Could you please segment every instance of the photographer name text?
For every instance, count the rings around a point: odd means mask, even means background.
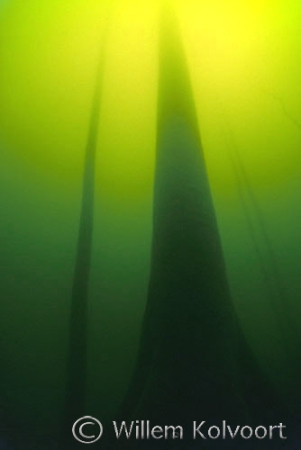
[[[153,425],[150,420],[135,420],[133,421],[112,421],[113,432],[117,440],[121,439],[134,440],[165,440],[178,439],[211,440],[241,439],[246,440],[253,438],[260,440],[269,439],[267,440],[277,439],[286,440],[286,426],[282,423],[275,425],[266,426],[260,425],[256,426],[244,425],[235,425],[229,424],[225,419],[218,424],[211,425],[205,420],[192,422],[191,427],[186,426],[186,428],[180,425]],[[89,416],[85,416],[75,422],[72,429],[73,436],[78,441],[86,444],[95,442],[102,437],[104,430],[101,422],[93,417]]]

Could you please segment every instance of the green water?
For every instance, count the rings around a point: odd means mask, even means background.
[[[24,436],[57,435],[64,406],[72,287],[80,217],[83,165],[99,51],[103,44],[108,2],[43,2],[0,2],[0,180],[1,336],[0,411],[5,437],[10,429],[22,440]],[[215,24],[209,2],[193,15],[193,1],[177,3],[198,116],[207,168],[234,306],[245,334],[263,370],[294,416],[300,414],[300,276],[301,244],[300,221],[301,168],[300,145],[300,4],[296,1],[263,2],[262,10],[255,1],[238,8],[238,2],[231,1],[229,8],[229,29],[221,14]],[[155,166],[158,68],[157,51],[158,16],[150,3],[143,7],[133,2],[119,2],[111,20],[106,60],[103,65],[103,84],[96,165],[94,228],[88,306],[87,413],[104,421],[115,415],[126,392],[136,360],[149,283],[152,236],[153,193]],[[250,24],[250,29],[231,31],[233,17]],[[233,44],[240,32],[243,47]],[[216,61],[212,55],[211,43],[215,41]]]

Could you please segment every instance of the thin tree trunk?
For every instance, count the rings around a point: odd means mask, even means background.
[[[100,99],[102,79],[102,68],[100,64],[97,71],[97,80],[92,103],[87,144],[85,153],[80,220],[74,275],[72,288],[71,307],[70,325],[69,332],[69,349],[67,367],[67,379],[65,405],[63,424],[63,440],[64,450],[75,447],[75,443],[71,433],[72,425],[76,420],[85,415],[87,364],[87,319],[88,307],[89,279],[91,264],[94,206],[94,196],[95,166],[98,132],[100,112]]]

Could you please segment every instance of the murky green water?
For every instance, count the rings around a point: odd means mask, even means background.
[[[0,3],[0,188],[1,370],[0,381],[2,434],[6,438],[11,432],[25,443],[16,448],[27,449],[24,436],[55,436],[59,429],[64,405],[72,287],[80,217],[83,167],[97,66],[101,49],[103,79],[97,148],[92,257],[88,303],[87,407],[83,414],[93,415],[104,421],[114,416],[126,392],[135,363],[147,297],[151,261],[153,194],[156,155],[158,66],[159,4],[120,1],[111,13],[112,2],[85,1],[7,1]],[[300,5],[298,1],[226,2],[197,2],[174,2],[180,24],[210,183],[233,303],[243,330],[262,368],[294,417],[300,415],[300,302],[301,218],[300,135]]]

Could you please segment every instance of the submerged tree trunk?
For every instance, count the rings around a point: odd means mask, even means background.
[[[153,235],[151,269],[146,310],[142,330],[141,344],[137,363],[129,389],[120,412],[120,420],[150,420],[153,425],[175,424],[187,426],[191,438],[191,425],[193,420],[207,420],[213,425],[216,421],[227,420],[237,424],[261,420],[279,410],[241,331],[231,301],[219,234],[213,205],[199,132],[197,116],[183,50],[172,16],[168,13],[164,18],[160,47],[160,56],[157,153],[154,199]],[[142,448],[149,445],[167,447],[167,441],[145,442],[130,440],[128,448]],[[184,449],[188,441],[184,438]],[[127,448],[125,441],[122,448]]]
[[[87,144],[85,153],[80,220],[73,283],[72,287],[71,310],[69,334],[69,349],[67,365],[67,379],[62,439],[63,445],[62,449],[73,448],[76,444],[71,432],[73,423],[85,414],[87,363],[87,319],[89,279],[91,263],[94,205],[94,194],[95,166],[100,109],[101,73],[101,66],[99,66],[97,73],[97,81],[93,97],[90,118]]]

